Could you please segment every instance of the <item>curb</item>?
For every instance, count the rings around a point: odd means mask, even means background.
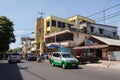
[[[120,62],[116,62],[108,61],[100,61],[101,63],[90,64],[86,64],[87,66],[100,67],[105,68],[116,69],[120,69]]]

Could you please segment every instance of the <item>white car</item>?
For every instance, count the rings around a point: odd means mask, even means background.
[[[20,62],[21,58],[20,59],[20,54],[18,53],[11,53],[8,57],[8,62],[10,63],[14,62],[12,63]]]
[[[61,66],[62,68],[71,67],[78,68],[79,63],[77,59],[70,53],[64,52],[54,52],[52,55],[51,59],[50,60],[50,64],[51,62],[52,66]]]

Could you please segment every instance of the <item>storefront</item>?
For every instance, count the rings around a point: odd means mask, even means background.
[[[81,44],[80,46],[76,47],[73,48],[73,52],[74,56],[90,55],[92,55],[101,59],[108,60],[108,55],[110,55],[110,60],[120,60],[120,40],[117,40],[108,38],[95,36],[91,36],[87,41],[88,42],[82,42],[87,44]]]

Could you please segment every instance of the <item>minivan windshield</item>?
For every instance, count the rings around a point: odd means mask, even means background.
[[[65,58],[73,58],[72,54],[62,54],[62,57]]]

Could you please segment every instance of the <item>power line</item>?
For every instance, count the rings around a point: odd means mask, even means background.
[[[26,36],[34,34],[35,36],[35,32],[30,32],[32,33],[21,35],[14,35],[17,37]]]
[[[87,16],[88,17],[95,16],[96,15],[104,12],[115,7],[120,6],[120,3],[116,5],[103,10],[95,13],[91,15]]]
[[[105,20],[115,17],[120,15],[120,13],[106,18],[105,19]],[[104,20],[103,18],[102,20],[99,20],[95,22],[100,22]]]
[[[106,23],[111,23],[115,25],[116,25],[120,24],[120,19],[112,21],[110,21]],[[115,24],[115,22],[116,22],[116,23]]]
[[[25,31],[26,30],[32,30],[37,28],[32,28],[30,29],[20,29]],[[16,31],[20,31],[18,30],[13,30]]]
[[[111,14],[105,16],[105,18],[108,17],[113,16],[111,15],[116,15],[120,13],[120,11],[116,11],[118,12],[115,12]],[[93,20],[97,21],[95,20],[100,20],[104,18],[104,17],[101,17]]]

